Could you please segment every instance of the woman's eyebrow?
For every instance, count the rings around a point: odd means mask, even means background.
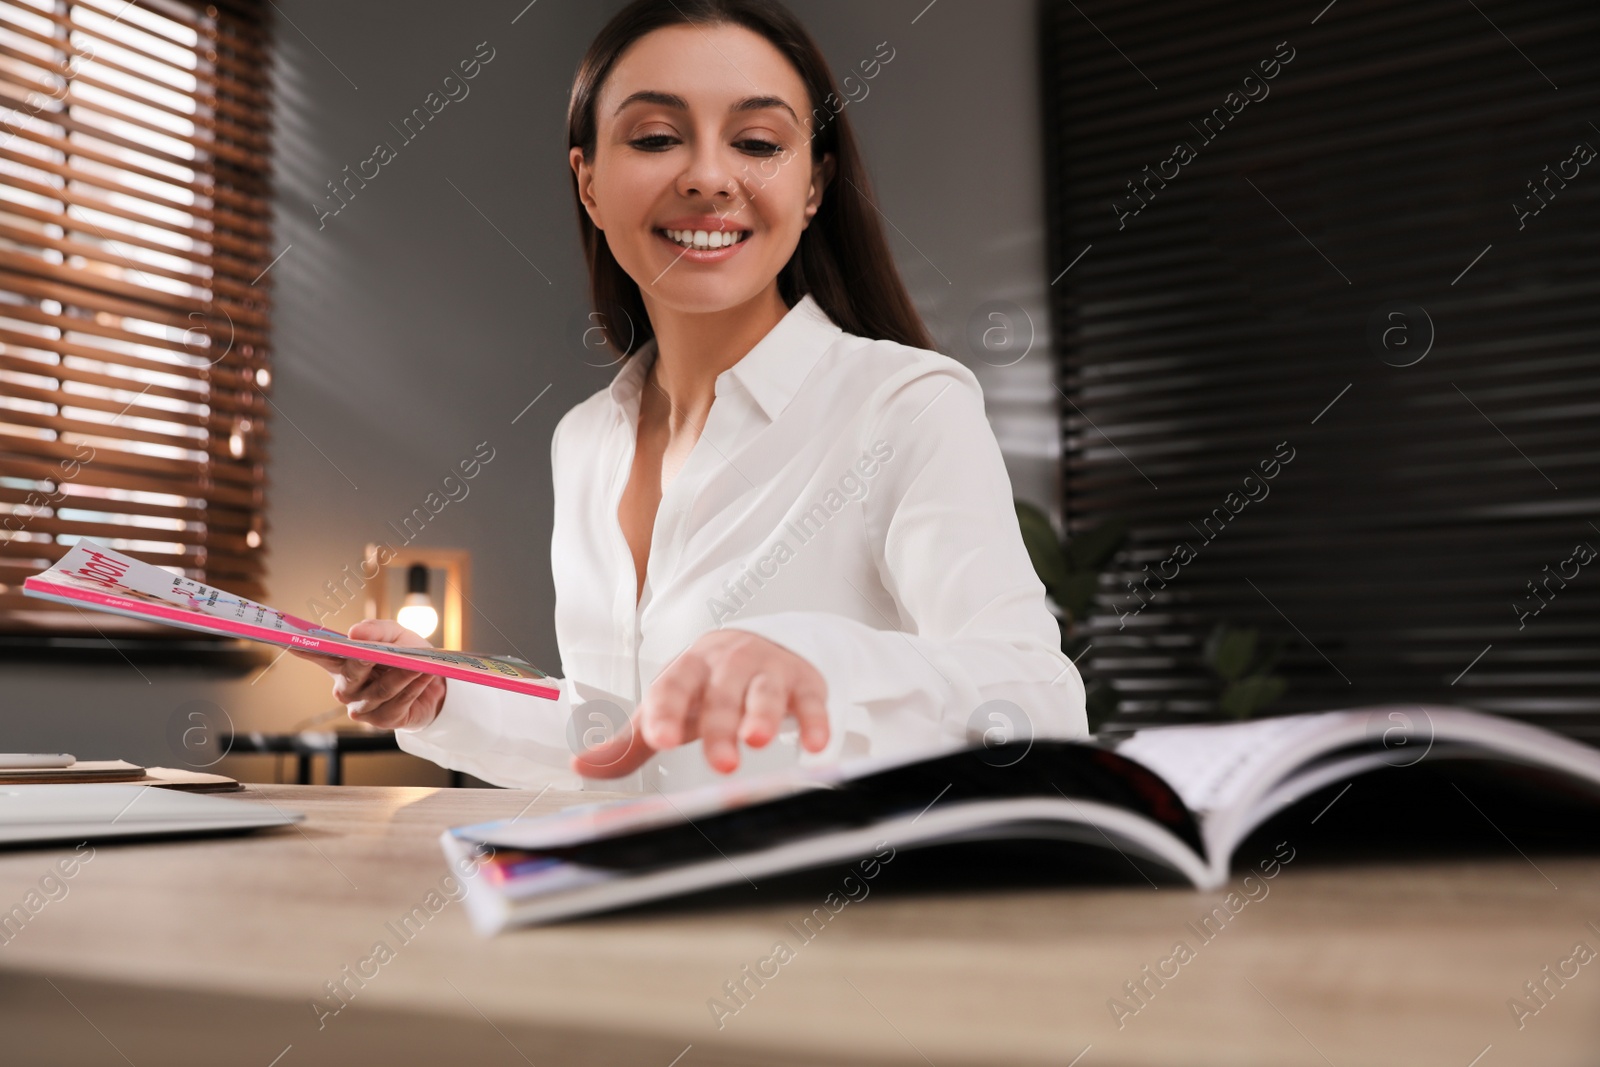
[[[689,110],[687,101],[679,95],[653,90],[641,90],[630,95],[621,102],[613,114],[619,114],[628,107],[636,103],[649,103],[685,111]],[[733,113],[778,108],[788,112],[798,125],[799,119],[793,109],[780,97],[769,95],[746,97],[738,101],[728,110]]]

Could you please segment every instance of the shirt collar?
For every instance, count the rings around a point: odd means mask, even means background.
[[[742,359],[716,377],[715,396],[723,396],[727,380],[736,381],[770,421],[775,421],[798,390],[830,343],[843,333],[808,292]],[[644,378],[656,356],[656,340],[652,338],[624,363],[608,387],[611,398],[619,413],[635,415]]]

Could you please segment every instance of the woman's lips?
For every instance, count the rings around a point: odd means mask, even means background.
[[[719,262],[730,258],[753,239],[753,233],[733,245],[714,249],[705,249],[691,248],[681,244],[666,235],[664,231],[658,229],[653,231],[659,240],[674,252],[677,258],[706,263]]]

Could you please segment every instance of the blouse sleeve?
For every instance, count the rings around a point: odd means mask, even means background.
[[[587,780],[570,770],[569,761],[574,752],[573,709],[592,718],[601,712],[584,712],[585,703],[598,700],[605,707],[627,708],[630,701],[572,679],[551,679],[559,684],[560,698],[554,700],[453,680],[447,683],[446,698],[437,717],[427,727],[395,730],[396,741],[401,750],[507,788],[536,789],[547,787],[571,790],[583,789]],[[576,725],[606,731],[605,736],[622,724],[605,720]],[[625,788],[614,781],[603,784],[603,788]]]
[[[947,356],[890,379],[860,447],[881,440],[893,447],[893,462],[885,463],[862,504],[882,581],[900,608],[901,620],[885,619],[880,629],[828,611],[789,611],[739,618],[723,625],[761,635],[805,658],[823,674],[828,686],[830,715],[839,731],[860,734],[873,756],[991,737],[1087,737],[1084,687],[1075,665],[1060,649],[1060,631],[1020,535],[1008,472],[984,411],[981,387],[969,369]],[[844,742],[830,736],[829,751]]]

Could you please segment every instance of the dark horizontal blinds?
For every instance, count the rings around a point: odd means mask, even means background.
[[[86,537],[249,597],[262,596],[270,371],[266,268],[271,264],[267,62],[259,3],[184,4],[173,0],[3,0],[0,4],[0,631],[53,634],[139,630],[139,625],[73,611],[23,596],[20,584]]]
[[[1244,3],[1043,0],[1041,20],[1048,164],[1050,273],[1057,383],[1062,393],[1063,501],[1070,532],[1119,516],[1132,524],[1131,546],[1103,587],[1084,673],[1115,685],[1126,724],[1213,714],[1213,689],[1198,652],[1214,622],[1253,625],[1288,638],[1286,711],[1401,700],[1450,703],[1529,718],[1581,735],[1600,735],[1600,560],[1580,562],[1600,538],[1600,159],[1582,159],[1600,148],[1600,8],[1585,0]]]

